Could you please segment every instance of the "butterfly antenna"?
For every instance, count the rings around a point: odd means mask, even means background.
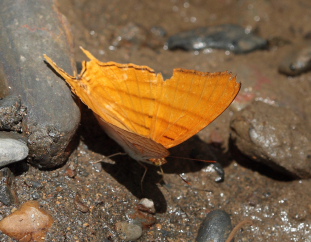
[[[240,223],[236,225],[229,235],[226,241],[226,242],[230,242],[232,241],[234,237],[240,229],[246,225],[253,225],[253,221],[249,219],[247,219],[240,222]]]
[[[191,182],[188,181],[184,178],[183,178],[181,174],[178,174],[179,176],[182,180],[183,181],[187,184],[187,185],[192,186]]]
[[[169,156],[169,157],[174,158],[182,159],[186,160],[197,161],[208,163],[212,163],[211,164],[216,172],[218,173],[219,177],[215,179],[215,182],[220,183],[218,182],[223,182],[225,177],[225,173],[221,164],[216,161],[212,160],[205,160],[189,158],[173,156]],[[190,185],[191,183],[187,181],[183,178],[180,176],[183,181]]]
[[[182,157],[174,156],[170,156],[168,157],[174,158],[188,160],[194,161],[198,161],[208,163],[217,163],[217,161],[211,160],[206,160],[198,159],[190,158]]]
[[[123,152],[119,152],[108,156],[106,156],[106,158],[110,158],[118,155],[126,155],[128,154]]]

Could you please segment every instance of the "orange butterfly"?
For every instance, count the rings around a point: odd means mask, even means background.
[[[199,132],[220,115],[232,102],[240,90],[240,83],[236,82],[236,77],[228,72],[219,72],[213,73],[182,69],[175,69],[172,78],[164,81],[161,73],[157,74],[154,70],[146,66],[141,66],[133,64],[120,64],[113,62],[104,63],[99,61],[88,50],[81,49],[91,61],[83,63],[83,68],[80,74],[76,77],[70,75],[56,65],[48,56],[44,55],[46,60],[66,81],[70,86],[73,92],[93,111],[100,124],[107,134],[122,146],[125,151],[135,160],[147,162],[151,162],[157,166],[166,163],[165,157],[169,155],[168,149],[183,142]]]

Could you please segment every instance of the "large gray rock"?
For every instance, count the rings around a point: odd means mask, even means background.
[[[254,102],[241,111],[237,113],[231,124],[232,131],[232,136],[238,149],[252,160],[262,163],[277,171],[295,178],[311,178],[311,138],[310,133],[306,131],[308,128],[303,119],[292,110],[288,108],[274,106],[260,102]]]
[[[72,98],[71,93],[65,82],[54,73],[43,60],[43,53],[52,57],[63,68],[68,72],[71,73],[75,70],[71,46],[72,41],[67,23],[65,17],[58,12],[52,0],[44,0],[40,1],[30,0],[26,1],[20,0],[13,1],[7,0],[2,0],[0,3],[0,56],[1,86],[5,86],[9,87],[10,95],[16,95],[21,97],[21,104],[25,106],[28,114],[24,116],[22,123],[22,131],[24,135],[28,137],[29,156],[28,157],[29,162],[41,168],[51,168],[61,165],[69,155],[69,148],[67,148],[78,126],[80,118],[80,113],[78,107]]]

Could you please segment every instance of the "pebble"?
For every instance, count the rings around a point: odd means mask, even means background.
[[[138,209],[141,211],[147,212],[151,214],[153,214],[157,211],[155,209],[154,202],[150,199],[146,198],[143,198],[139,201],[138,205]]]
[[[300,45],[296,45],[291,48],[286,55],[283,60],[280,64],[278,69],[280,73],[290,76],[296,76],[309,71],[311,70],[311,42],[307,42]]]
[[[142,228],[138,225],[129,222],[123,221],[119,222],[117,222],[115,226],[120,238],[123,240],[128,241],[134,241],[140,238],[142,234]]]
[[[147,228],[155,224],[156,222],[155,214],[156,210],[155,211],[154,203],[151,199],[144,198],[139,201],[139,202],[134,209],[128,212],[127,216],[131,222],[142,227]]]
[[[44,187],[45,186],[41,183],[43,182],[27,179],[26,178],[25,183],[26,185],[30,187],[32,187],[36,189],[39,189]]]
[[[41,242],[45,241],[45,237],[48,230],[53,224],[53,219],[51,215],[41,208],[40,209],[40,204],[36,201],[29,201],[24,203],[21,208],[17,210],[7,217],[0,221],[0,230],[5,234],[17,240],[22,241],[34,241]]]
[[[57,11],[53,2],[54,1],[33,3],[22,1],[14,1],[5,0],[0,2],[0,9],[6,9],[6,11],[1,11],[2,28],[6,30],[2,34],[0,45],[0,62],[2,63],[1,72],[0,86],[10,86],[10,95],[15,96],[19,96],[21,101],[21,107],[25,107],[28,113],[23,118],[23,132],[27,132],[29,153],[28,162],[40,168],[53,168],[62,165],[68,157],[73,146],[68,146],[78,126],[80,119],[80,112],[78,106],[72,97],[71,91],[63,80],[57,76],[45,62],[43,58],[43,54],[47,54],[68,72],[72,74],[74,65],[71,46],[72,38],[65,17]],[[11,115],[16,117],[16,113],[13,109]],[[14,46],[14,48],[8,48],[8,46]]]
[[[222,210],[214,210],[207,214],[207,215],[200,227],[196,240],[196,242],[225,242],[231,232],[232,228],[231,220],[229,214]]]
[[[0,170],[0,202],[7,206],[9,206],[13,204],[18,202],[18,201],[17,197],[12,189],[12,184],[14,177],[14,176],[10,170],[9,168],[5,167]]]
[[[177,49],[183,49],[188,51],[193,50],[200,50],[208,48],[221,49],[228,50],[238,54],[248,53],[254,51],[258,49],[262,49],[267,48],[268,44],[267,40],[252,34],[251,33],[247,34],[244,28],[238,25],[230,24],[225,24],[223,25],[214,26],[208,27],[203,27],[179,33],[170,37],[167,43],[168,49],[172,50]]]
[[[80,194],[78,192],[75,197],[74,202],[76,209],[83,213],[85,213],[89,212],[89,207],[83,202]]]
[[[127,241],[136,240],[141,237],[143,230],[143,228],[148,228],[156,223],[155,212],[156,212],[154,204],[155,203],[151,200],[146,198],[142,198],[135,207],[134,209],[131,209],[127,212],[126,216],[128,219],[128,221],[124,221],[116,223],[116,229],[118,232],[121,239]]]
[[[294,111],[288,108],[275,106],[258,101],[254,101],[248,106],[236,114],[231,123],[232,134],[231,135],[236,146],[242,154],[249,158],[246,162],[250,162],[250,166],[259,163],[269,167],[265,169],[267,173],[272,170],[277,173],[290,178],[295,178],[302,179],[311,178],[311,134],[307,132],[308,128],[303,118],[299,117]]]
[[[225,172],[221,164],[217,162],[216,163],[212,163],[209,165],[210,169],[213,169],[218,175],[219,176],[215,178],[215,182],[218,182],[219,183],[224,181],[225,177]]]
[[[28,156],[29,150],[26,143],[25,144],[24,137],[21,135],[16,133],[8,132],[0,132],[0,167],[1,167],[23,160]]]
[[[77,173],[76,174],[76,170],[69,168],[67,168],[66,171],[66,175],[71,178],[74,178],[75,177]]]
[[[38,200],[41,196],[39,192],[35,191],[31,193],[31,198],[32,196],[33,200]]]

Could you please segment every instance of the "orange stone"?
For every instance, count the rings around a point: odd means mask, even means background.
[[[52,225],[54,220],[51,215],[49,215],[44,209],[40,208],[40,204],[36,201],[29,201],[24,203],[21,208],[17,210],[7,217],[0,221],[0,230],[5,234],[13,238],[22,242],[30,242],[32,241],[41,242],[45,241],[45,237],[48,230]]]

